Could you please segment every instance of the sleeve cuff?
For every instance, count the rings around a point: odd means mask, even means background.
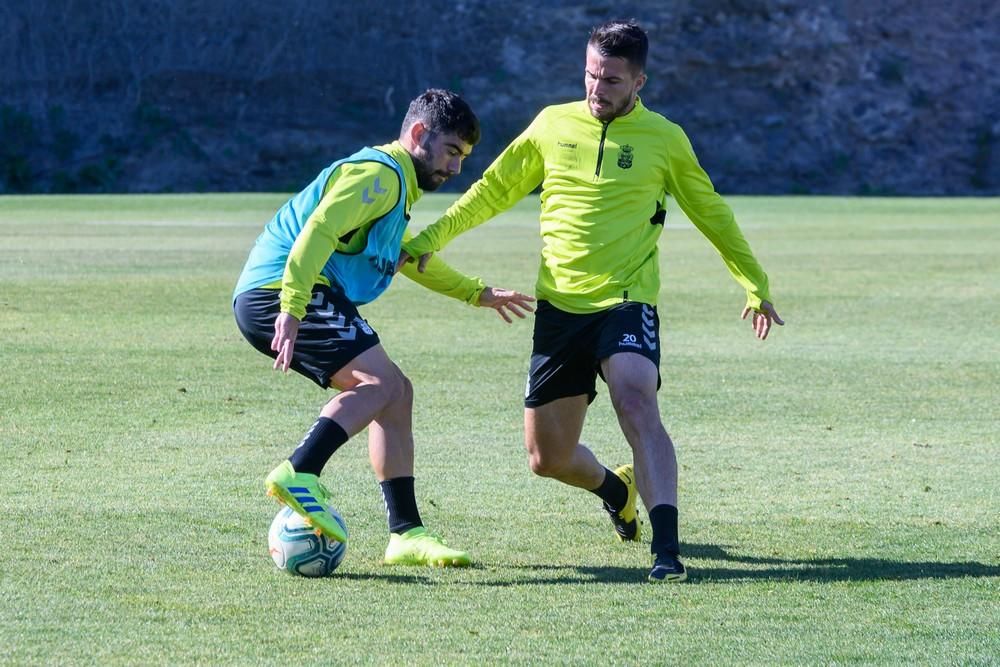
[[[479,300],[483,291],[485,290],[486,286],[482,279],[478,278],[473,278],[475,288],[470,292],[470,296],[466,299],[466,303],[473,306],[479,307]]]

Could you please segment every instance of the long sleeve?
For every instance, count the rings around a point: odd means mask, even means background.
[[[737,223],[730,207],[716,191],[710,179],[699,163],[688,138],[679,127],[675,126],[678,136],[673,137],[669,156],[667,189],[690,220],[718,251],[731,275],[746,291],[748,307],[759,309],[762,300],[770,301],[768,277],[758,262]]]
[[[500,154],[477,182],[473,184],[465,194],[450,207],[440,219],[423,230],[408,245],[411,255],[416,257],[427,253],[440,251],[456,236],[486,221],[513,206],[541,183],[544,172],[544,161],[531,136],[537,125],[533,123]]]
[[[437,293],[457,299],[471,305],[478,305],[479,298],[486,285],[481,279],[467,276],[453,268],[436,255],[429,260],[424,273],[419,272],[415,261],[406,263],[400,271],[403,275],[417,283]],[[413,249],[405,239],[402,248],[416,258]]]

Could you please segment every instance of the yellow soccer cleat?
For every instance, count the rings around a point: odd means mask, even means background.
[[[624,541],[638,541],[640,537],[640,525],[636,509],[638,496],[634,473],[632,464],[628,464],[615,469],[614,474],[625,483],[628,493],[625,506],[617,510],[604,503],[604,509],[608,512],[619,540]]]
[[[303,517],[305,523],[314,528],[316,532],[338,542],[346,543],[347,535],[343,528],[326,509],[330,504],[328,491],[320,484],[317,476],[309,473],[296,473],[290,461],[286,460],[269,474],[265,481],[267,495],[275,498]]]
[[[468,553],[448,547],[441,538],[429,532],[422,525],[411,529],[402,534],[392,533],[385,553],[384,564],[389,565],[421,565],[445,567],[465,567],[471,565],[471,559]]]

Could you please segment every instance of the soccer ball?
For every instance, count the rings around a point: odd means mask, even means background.
[[[321,577],[330,575],[338,568],[346,553],[347,545],[315,533],[313,528],[307,525],[302,517],[288,507],[283,507],[274,518],[270,527],[268,537],[270,555],[278,568],[293,574],[308,577]],[[329,512],[347,533],[346,523],[337,511],[328,506]]]

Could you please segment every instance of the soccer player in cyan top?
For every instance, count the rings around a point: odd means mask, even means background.
[[[613,21],[593,29],[586,49],[585,100],[544,108],[525,131],[504,150],[476,183],[437,221],[415,237],[399,260],[404,263],[417,256],[420,267],[457,235],[492,218],[541,185],[540,229],[544,245],[536,286],[538,303],[525,405],[525,436],[530,468],[536,474],[589,490],[601,498],[621,541],[637,541],[641,535],[636,510],[637,491],[646,506],[652,530],[650,581],[683,581],[687,575],[679,556],[676,453],[660,417],[658,402],[660,344],[657,305],[659,291],[658,250],[669,195],[720,253],[727,268],[748,296],[742,317],[751,314],[756,337],[765,339],[773,323],[783,324],[770,302],[768,280],[725,203],[698,162],[687,137],[679,126],[644,106],[638,94],[646,81],[647,34],[634,22]],[[595,398],[598,373],[606,383],[623,432],[633,451],[633,464],[610,471],[579,440],[589,403]]]
[[[380,483],[387,511],[390,537],[384,560],[387,564],[469,565],[469,554],[449,547],[423,527],[414,493],[414,446],[411,425],[413,388],[382,347],[378,337],[356,308],[377,298],[391,283],[405,237],[410,208],[423,192],[435,190],[459,170],[481,135],[478,120],[464,100],[449,91],[430,89],[411,102],[398,141],[360,151],[329,166],[279,210],[255,242],[234,292],[234,311],[240,331],[255,348],[275,359],[274,369],[293,369],[323,387],[341,391],[322,408],[321,415],[292,454],[266,477],[266,489],[329,538],[344,542],[347,536],[326,508],[331,496],[318,479],[327,461],[348,439],[368,426],[370,462]],[[495,309],[507,323],[532,311],[531,297],[513,291],[491,288],[438,262],[421,273],[414,266],[403,269],[404,274],[430,289],[472,304]]]

